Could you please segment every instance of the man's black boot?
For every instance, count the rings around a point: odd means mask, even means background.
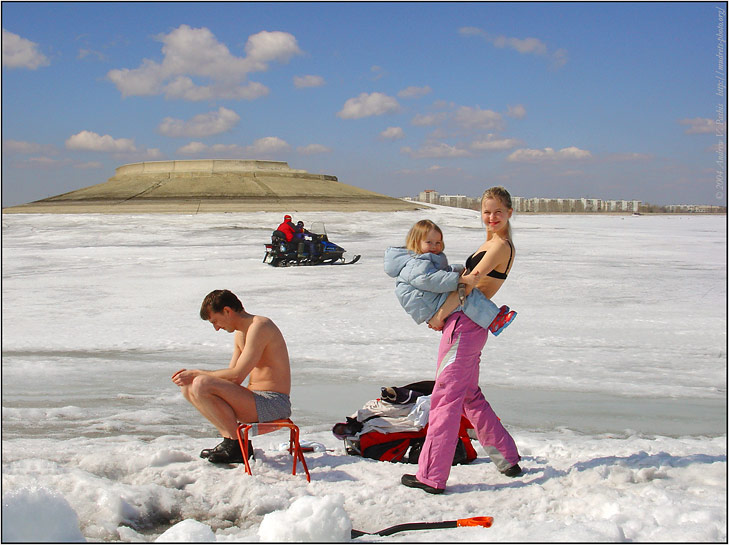
[[[225,440],[224,440],[219,443],[219,444],[212,448],[203,449],[200,453],[200,457],[203,458],[208,458],[212,453],[221,451],[223,448],[225,444]]]
[[[220,446],[221,446],[220,450],[211,453],[207,458],[209,462],[219,464],[242,463],[244,461],[242,452],[238,441],[230,438],[224,438]],[[249,459],[253,457],[253,448],[250,440],[248,443],[248,457]]]

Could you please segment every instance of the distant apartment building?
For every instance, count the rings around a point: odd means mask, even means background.
[[[453,207],[468,208],[472,208],[477,207],[478,200],[464,195],[441,195],[436,191],[431,189],[427,189],[419,193],[418,197],[414,200],[421,202]]]
[[[547,213],[580,213],[609,212],[638,212],[641,205],[641,201],[613,200],[605,200],[590,198],[534,198],[512,197],[512,204],[515,212]]]
[[[440,194],[436,191],[431,189],[427,189],[419,193],[418,201],[421,202],[433,204],[440,204],[439,200]]]
[[[604,201],[608,207],[606,211],[613,212],[638,212],[641,202],[639,201],[613,200],[609,201]]]
[[[471,208],[476,201],[476,199],[463,195],[441,195],[438,204],[446,206],[456,207],[463,208]]]
[[[676,213],[725,213],[727,208],[723,206],[705,205],[668,205],[664,207],[667,212]]]

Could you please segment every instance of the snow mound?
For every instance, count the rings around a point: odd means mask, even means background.
[[[158,537],[155,542],[182,542],[191,543],[216,542],[216,537],[210,526],[192,519],[186,519],[174,525]]]
[[[343,506],[344,501],[342,495],[330,495],[322,497],[306,496],[299,498],[285,511],[277,511],[267,514],[261,522],[258,533],[261,541],[268,542],[335,542],[350,541],[351,535],[352,523]]]
[[[2,542],[86,542],[79,528],[79,523],[77,514],[64,497],[56,491],[42,487],[23,487],[3,495],[2,508]]]

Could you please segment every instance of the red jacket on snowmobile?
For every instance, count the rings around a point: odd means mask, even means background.
[[[283,222],[277,228],[277,230],[283,233],[287,242],[291,241],[296,231],[296,227],[293,223],[290,215],[286,215]]]

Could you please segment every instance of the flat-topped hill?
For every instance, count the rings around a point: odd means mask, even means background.
[[[30,203],[3,209],[3,213],[202,213],[207,212],[298,211],[336,210],[345,211],[382,211],[413,210],[423,206],[338,182],[335,176],[309,173],[303,170],[291,169],[286,162],[249,160],[222,160],[213,159],[145,162],[123,165],[117,168],[114,176],[106,182]]]

